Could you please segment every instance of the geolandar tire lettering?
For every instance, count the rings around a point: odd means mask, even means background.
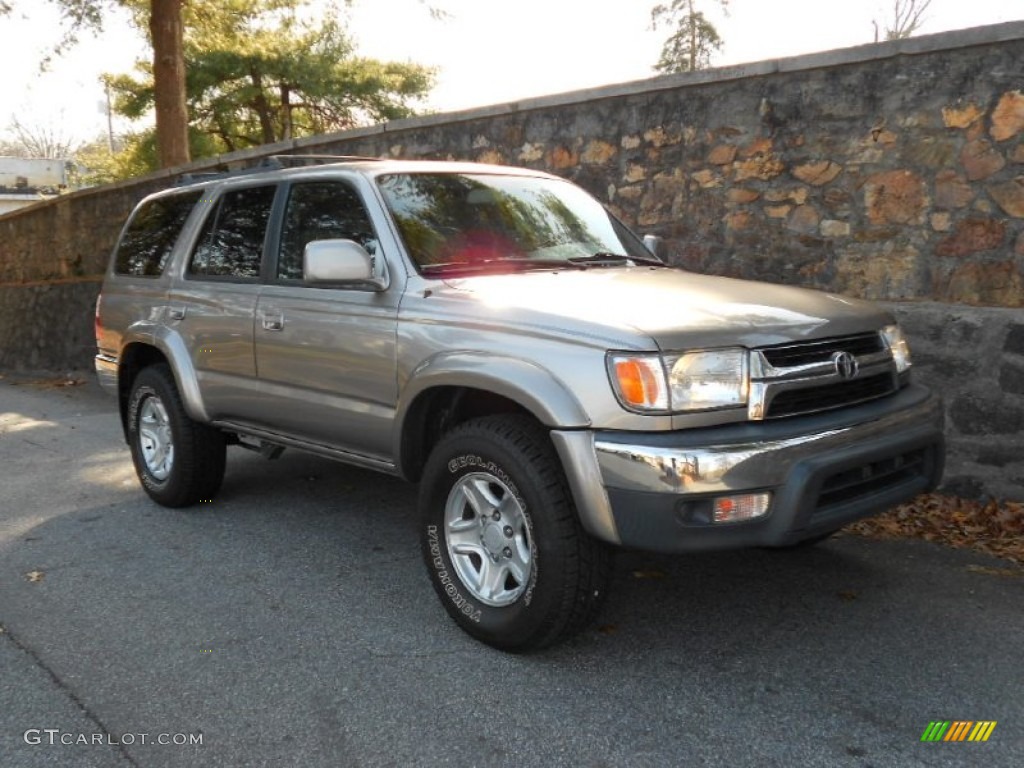
[[[218,491],[224,476],[226,453],[226,443],[223,434],[212,427],[193,421],[186,412],[169,367],[165,363],[143,368],[132,384],[126,414],[128,440],[136,472],[145,491],[154,500],[166,507],[184,507],[212,498]]]
[[[593,618],[603,601],[610,567],[609,548],[588,536],[582,529],[550,440],[541,426],[525,416],[488,416],[458,425],[437,443],[425,467],[420,493],[423,556],[434,588],[450,616],[469,634],[490,645],[509,651],[528,651],[556,643],[580,630]]]
[[[440,543],[436,526],[427,526],[428,545],[431,556],[431,563],[436,571],[436,575],[442,586],[444,594],[452,601],[456,608],[464,614],[469,620],[479,623],[481,615],[481,610],[475,607],[460,593],[444,563],[440,553]]]

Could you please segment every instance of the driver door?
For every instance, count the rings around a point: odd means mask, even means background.
[[[302,440],[375,459],[390,461],[392,426],[397,397],[396,364],[396,330],[400,285],[383,291],[306,285],[302,281],[304,247],[311,241],[344,238],[358,243],[377,258],[383,258],[375,228],[356,187],[345,180],[332,179],[292,183],[287,191],[276,254],[272,254],[273,274],[261,290],[256,309],[255,338],[257,376],[275,426]]]

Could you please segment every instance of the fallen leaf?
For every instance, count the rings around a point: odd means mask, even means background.
[[[934,493],[921,495],[880,515],[859,521],[845,528],[846,532],[874,539],[917,538],[954,547],[971,549],[1024,565],[1024,502],[992,500],[981,502],[943,494]]]
[[[37,583],[42,581],[45,577],[45,573],[37,570],[35,571],[26,572],[25,576],[28,581],[32,583]]]
[[[852,590],[842,590],[837,593],[837,596],[844,601],[851,601],[855,600],[859,597],[856,592]]]
[[[26,385],[32,388],[42,390],[48,390],[78,386],[85,383],[84,379],[77,379],[65,376],[41,379],[34,379],[25,382]]]

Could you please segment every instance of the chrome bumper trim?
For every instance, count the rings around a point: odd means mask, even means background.
[[[779,439],[680,448],[616,442],[597,437],[594,446],[601,477],[605,486],[623,490],[687,495],[692,494],[708,494],[764,489],[782,485],[798,462],[826,452],[839,450],[899,433],[903,430],[929,423],[941,431],[943,420],[941,399],[931,396],[916,404],[884,415],[876,420]]]

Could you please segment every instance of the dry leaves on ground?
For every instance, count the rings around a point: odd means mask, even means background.
[[[80,386],[85,383],[85,379],[69,376],[39,379],[33,379],[23,382],[23,385],[34,389],[43,390],[50,390]]]
[[[924,494],[881,515],[858,522],[844,528],[845,532],[877,539],[906,538],[918,538],[961,548],[967,548],[1010,560],[1024,567],[1024,502],[996,501],[981,502],[941,494]]]

